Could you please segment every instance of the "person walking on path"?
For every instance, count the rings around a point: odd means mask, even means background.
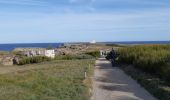
[[[106,59],[111,61],[112,66],[114,66],[115,65],[116,53],[114,49],[112,47],[112,51],[106,56]]]

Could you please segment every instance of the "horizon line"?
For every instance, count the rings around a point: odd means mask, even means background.
[[[112,43],[116,42],[114,43],[121,42],[119,43],[124,42],[170,42],[170,40],[143,40],[145,41],[139,40],[135,40],[137,41],[131,40],[133,41],[128,40],[126,41],[98,41],[95,43]],[[60,44],[65,43],[90,43],[91,41],[86,42],[88,41],[84,42],[80,42],[82,41],[78,42],[33,42],[19,43],[20,42],[12,43],[0,43],[1,44],[42,44],[55,43],[62,43]]]

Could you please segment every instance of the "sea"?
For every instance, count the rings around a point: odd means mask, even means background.
[[[16,48],[26,48],[33,47],[46,48],[50,47],[57,48],[64,45],[64,43],[17,43],[15,44],[0,44],[0,51],[11,51],[15,49]],[[122,42],[103,42],[101,43],[110,44],[123,44],[128,45],[143,44],[170,44],[170,41],[124,41]]]
[[[41,48],[46,48],[50,47],[57,48],[65,44],[63,43],[17,43],[15,44],[0,44],[0,51],[11,51],[15,49],[16,48],[25,48],[34,47],[32,48],[36,47]]]
[[[135,45],[142,44],[170,44],[170,41],[123,41],[119,42],[105,42],[103,43],[110,44],[121,44],[130,45],[134,45],[137,44]]]

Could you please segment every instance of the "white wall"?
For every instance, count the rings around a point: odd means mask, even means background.
[[[45,50],[45,56],[53,58],[55,58],[55,50]]]

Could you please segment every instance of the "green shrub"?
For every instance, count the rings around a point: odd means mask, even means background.
[[[97,58],[100,57],[100,51],[92,51],[90,52],[85,53],[89,55],[90,55]]]
[[[51,59],[51,58],[43,56],[38,56],[34,57],[24,57],[19,60],[18,65],[23,65],[27,64],[38,63],[46,61],[50,61]]]

